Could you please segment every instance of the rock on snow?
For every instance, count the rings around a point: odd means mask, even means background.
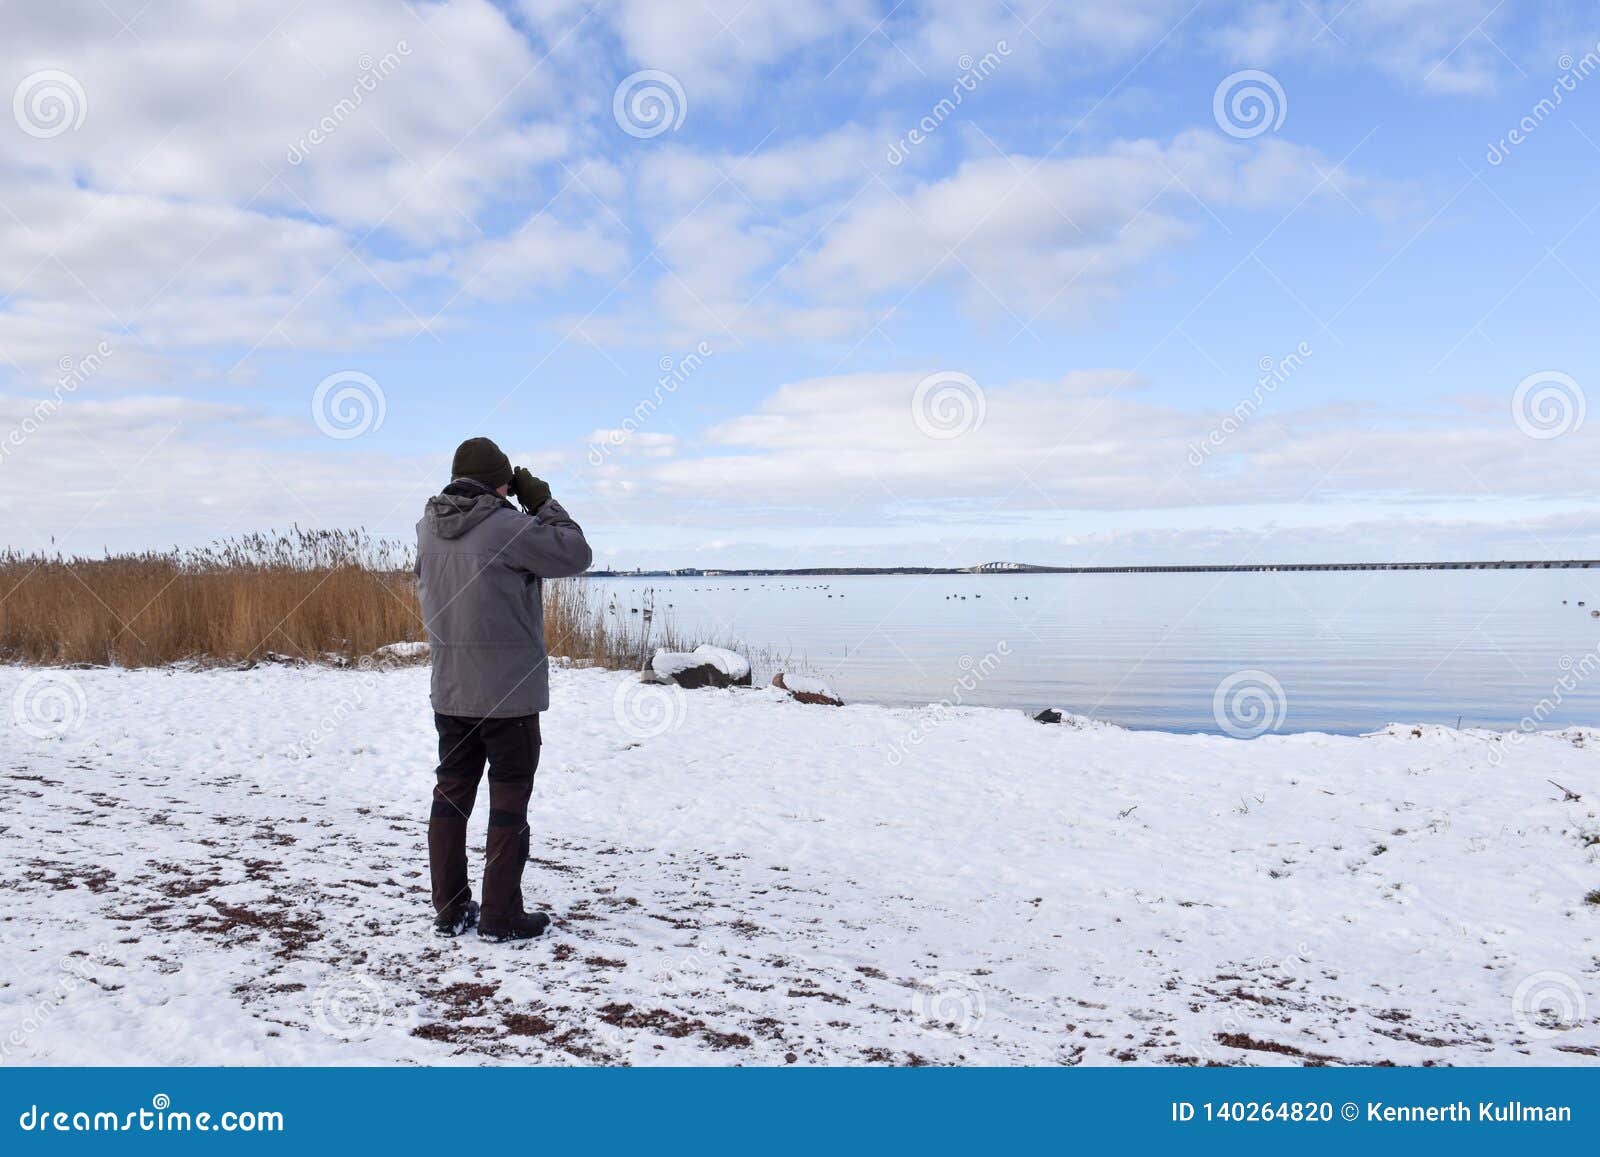
[[[656,682],[674,682],[686,688],[748,686],[751,680],[751,667],[744,657],[732,651],[708,645],[700,645],[692,652],[672,652],[658,649],[653,657],[651,666]]]
[[[816,677],[780,672],[773,677],[772,686],[788,693],[799,702],[819,705],[842,706],[843,700],[826,681]]]
[[[424,667],[369,671],[262,666],[250,671],[0,671],[0,703],[34,701],[40,678],[60,683],[68,726],[5,727],[0,1039],[8,1063],[947,1063],[1016,1064],[1590,1063],[1600,1052],[1600,907],[1583,902],[1595,883],[1600,757],[1592,733],[1526,736],[1404,728],[1369,737],[1271,736],[1255,741],[1038,725],[1020,711],[852,706],[820,714],[775,690],[694,695],[597,670],[556,670],[532,814],[535,832],[524,892],[558,921],[545,940],[513,948],[430,936],[424,836],[435,744]],[[481,849],[486,800],[474,814],[472,842]],[[647,697],[659,711],[623,711],[629,696]]]

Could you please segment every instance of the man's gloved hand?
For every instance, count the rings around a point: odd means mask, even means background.
[[[536,477],[525,467],[515,467],[511,488],[523,508],[530,513],[536,513],[551,497],[551,490],[548,483]]]

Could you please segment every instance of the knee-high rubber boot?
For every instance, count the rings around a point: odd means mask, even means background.
[[[476,778],[448,778],[441,776],[435,788],[428,830],[432,893],[435,912],[441,916],[459,909],[471,900],[466,849],[467,825],[474,805],[478,782]]]
[[[532,783],[490,782],[490,810],[482,898],[482,924],[485,928],[504,924],[522,915],[521,877],[529,852],[529,836],[527,810],[532,788]]]

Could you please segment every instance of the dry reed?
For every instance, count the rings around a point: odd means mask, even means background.
[[[113,555],[100,559],[0,551],[0,662],[156,666],[181,662],[248,663],[279,656],[310,661],[353,662],[386,644],[426,639],[412,576],[411,548],[359,532],[297,529],[280,534],[243,536],[199,550]],[[551,654],[598,666],[639,668],[657,646],[680,646],[669,626],[642,615],[639,622],[620,621],[599,605],[582,579],[545,583],[546,638]]]

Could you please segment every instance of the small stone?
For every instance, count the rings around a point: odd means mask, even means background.
[[[786,676],[780,672],[773,677],[771,687],[784,691],[797,702],[816,705],[843,706],[843,701],[832,688],[821,680],[802,676]]]

